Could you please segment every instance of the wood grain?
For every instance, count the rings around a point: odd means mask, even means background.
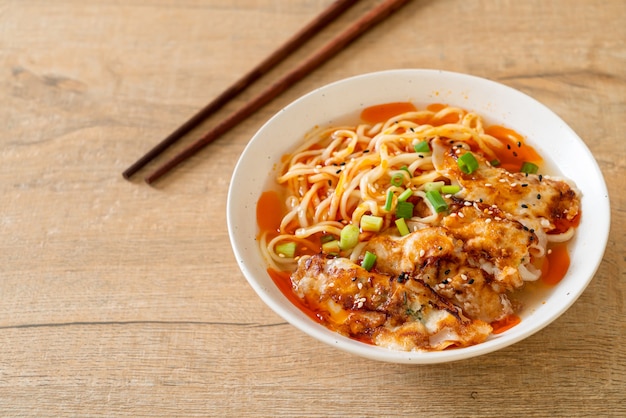
[[[330,4],[330,0],[133,0],[122,2],[63,0],[0,0],[0,302],[0,416],[454,416],[625,416],[626,370],[626,258],[626,140],[626,24],[626,2],[609,0],[599,5],[585,0],[525,1],[414,1],[185,164],[153,188],[120,176],[126,167]],[[355,357],[318,343],[286,323],[261,302],[240,273],[230,250],[225,217],[227,188],[234,165],[249,138],[272,114],[300,95],[322,85],[355,74],[386,69],[419,67],[460,71],[497,80],[529,94],[553,109],[580,135],[595,156],[607,180],[612,206],[611,233],[605,257],[592,283],[573,307],[553,324],[523,342],[487,356],[451,364],[427,366],[384,364]],[[365,0],[190,136],[189,140],[254,95],[378,1]]]

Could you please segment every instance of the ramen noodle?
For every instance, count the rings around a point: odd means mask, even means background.
[[[269,265],[269,273],[288,298],[310,316],[328,328],[357,340],[396,350],[434,351],[478,344],[518,323],[521,305],[513,296],[533,281],[557,282],[569,265],[565,243],[571,239],[580,218],[580,193],[570,181],[544,174],[544,160],[515,132],[500,126],[487,126],[480,115],[455,107],[436,104],[420,110],[410,103],[391,103],[364,109],[359,124],[319,128],[309,134],[298,148],[283,158],[284,166],[275,178],[278,187],[263,193],[257,208],[260,247]]]

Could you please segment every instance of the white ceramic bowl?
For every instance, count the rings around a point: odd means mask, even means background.
[[[315,90],[282,109],[257,132],[243,152],[233,174],[228,197],[227,216],[230,239],[239,266],[249,283],[266,304],[289,323],[322,342],[357,355],[382,361],[419,364],[448,362],[485,354],[513,344],[541,330],[565,312],[581,294],[593,277],[602,259],[609,233],[610,217],[608,192],[599,167],[585,144],[564,121],[543,105],[523,93],[492,81],[468,75],[435,70],[406,69],[378,72],[345,79]],[[316,125],[327,125],[372,105],[398,101],[410,101],[419,106],[438,102],[460,107],[480,113],[489,124],[502,124],[519,132],[540,154],[553,162],[563,175],[573,180],[582,192],[582,218],[575,237],[570,243],[571,266],[565,277],[546,297],[545,302],[524,313],[520,324],[501,334],[492,336],[485,342],[471,347],[433,352],[401,352],[364,344],[340,335],[313,321],[286,299],[266,272],[267,266],[258,249],[255,237],[258,231],[254,214],[258,198],[270,182],[281,156],[288,152]]]

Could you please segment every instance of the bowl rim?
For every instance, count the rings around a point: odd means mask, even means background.
[[[342,79],[315,89],[293,101],[273,115],[254,135],[244,149],[233,171],[227,197],[227,224],[232,248],[239,267],[249,284],[263,301],[277,314],[289,323],[315,339],[361,357],[388,362],[415,364],[431,364],[455,361],[479,356],[507,347],[538,332],[553,322],[572,306],[590,283],[601,263],[608,240],[610,225],[610,205],[607,187],[597,162],[584,142],[556,113],[527,94],[495,81],[473,75],[434,69],[393,69],[362,74]],[[593,231],[596,239],[593,246],[585,250],[587,255],[591,250],[593,257],[585,263],[576,262],[579,273],[572,289],[562,295],[565,299],[548,311],[548,318],[538,318],[530,324],[521,324],[513,328],[514,332],[506,332],[474,346],[434,352],[408,352],[392,350],[362,343],[334,332],[315,322],[293,305],[276,287],[258,280],[259,266],[250,266],[250,257],[258,262],[259,256],[256,239],[246,243],[238,225],[244,212],[241,208],[242,200],[246,202],[245,210],[256,210],[256,201],[263,190],[257,190],[242,197],[240,181],[249,169],[250,160],[258,157],[263,148],[259,146],[267,132],[286,120],[291,112],[303,116],[303,108],[317,102],[331,99],[335,91],[353,88],[373,82],[399,83],[418,80],[446,80],[445,84],[472,86],[478,89],[478,93],[453,91],[454,98],[476,94],[484,94],[481,89],[517,100],[524,105],[519,110],[540,115],[566,138],[573,151],[585,156],[585,168],[589,171],[588,176],[593,177],[595,189],[588,193],[587,189],[583,190],[583,202],[588,203],[589,198],[595,198]],[[445,99],[446,91],[437,91],[431,98]],[[314,125],[302,127],[302,135],[294,140],[299,141]],[[361,107],[396,101],[392,99],[375,103],[361,103]],[[524,135],[533,146],[538,146],[529,135]],[[283,154],[289,152],[290,147],[286,145],[282,147]],[[542,156],[547,157],[554,154],[539,150]],[[327,123],[332,123],[332,118],[344,115],[331,115]],[[269,178],[270,172],[259,177]],[[588,224],[584,217],[580,224]],[[574,241],[580,244],[581,240],[575,237]],[[572,275],[570,266],[567,276]],[[497,100],[490,106],[496,107]],[[274,155],[274,165],[278,156]],[[499,117],[492,116],[497,122]],[[573,173],[573,167],[567,167]],[[258,253],[255,257],[251,251]]]

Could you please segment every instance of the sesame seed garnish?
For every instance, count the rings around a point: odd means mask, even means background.
[[[469,284],[473,284],[474,283],[474,279],[470,279],[468,282]]]
[[[539,201],[541,198],[541,194],[537,194],[537,196],[536,196]]]
[[[420,258],[423,257],[424,257],[425,253],[426,253],[424,249],[421,249],[419,254]]]
[[[472,202],[466,201],[464,203],[465,206],[472,206]]]
[[[497,216],[493,218],[495,219],[493,220],[500,221],[503,219]]]
[[[487,183],[483,184],[487,187],[491,187],[493,185],[489,183]]]
[[[467,281],[465,280],[469,280],[468,279],[467,275],[463,274],[461,274],[461,276],[462,280]]]
[[[516,187],[517,185],[517,183],[511,183],[511,187]]]
[[[529,185],[525,183],[520,186],[524,187],[527,187]]]
[[[550,254],[552,253],[552,249],[548,249],[547,253]]]
[[[452,217],[456,217],[458,215],[456,213],[452,213],[448,216]]]
[[[358,289],[362,289],[363,285],[360,281],[358,284],[357,282],[357,285]]]
[[[491,223],[492,219],[491,221],[491,218],[487,218],[485,221],[485,223]]]
[[[464,218],[464,214],[462,212],[458,212],[458,216],[461,218]]]
[[[501,183],[505,183],[506,181],[506,179],[499,179],[500,184]]]
[[[524,204],[522,204],[521,207],[527,209],[528,207],[528,205]]]
[[[521,148],[521,144],[522,145],[520,140],[519,142],[518,140],[517,145],[520,149]]]

